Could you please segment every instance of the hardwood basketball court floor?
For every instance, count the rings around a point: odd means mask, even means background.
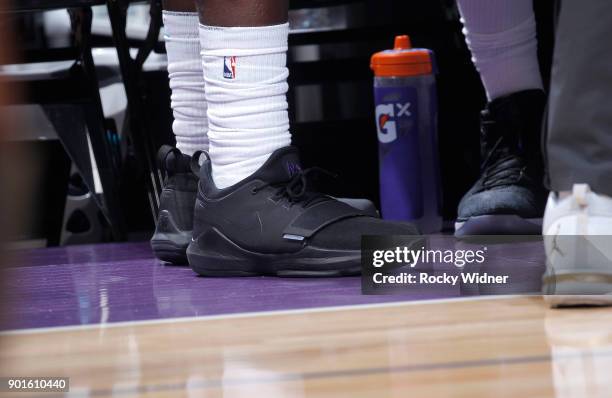
[[[232,278],[198,278],[186,267],[165,266],[153,259],[146,244],[112,244],[36,250],[15,258],[2,275],[5,284],[0,339],[0,376],[70,376],[70,393],[18,393],[14,396],[125,397],[570,397],[612,397],[612,308],[549,309],[540,296],[477,296],[473,297],[427,296],[361,296],[359,278],[324,279]],[[542,254],[534,250],[513,250],[513,260],[529,262]]]

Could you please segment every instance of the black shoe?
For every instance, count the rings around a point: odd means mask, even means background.
[[[547,195],[543,185],[543,165],[540,142],[545,95],[542,90],[527,90],[499,98],[488,104],[481,116],[481,155],[483,160],[480,178],[464,196],[459,204],[457,221],[455,225],[455,236],[507,234],[540,234],[542,218]]]
[[[155,255],[160,260],[175,264],[188,265],[186,251],[192,236],[194,208],[196,198],[199,166],[195,160],[190,156],[183,154],[176,148],[165,145],[161,147],[158,153],[159,168],[167,175],[160,199],[160,208],[155,232],[150,242]],[[370,215],[378,217],[378,211],[373,203],[366,199],[351,199],[343,198],[338,199]],[[195,153],[195,158],[199,157],[201,153]]]
[[[240,276],[263,275],[292,276],[331,276],[354,275],[360,273],[360,247],[362,235],[417,235],[416,228],[409,224],[383,221],[333,198],[307,189],[306,176],[315,169],[301,170],[297,150],[293,147],[285,147],[274,152],[262,167],[249,177],[230,187],[223,189],[216,188],[212,178],[210,160],[205,160],[201,167],[199,188],[195,211],[193,240],[187,250],[188,259],[193,270],[199,274],[213,276]]]
[[[150,242],[155,255],[160,260],[175,264],[187,264],[186,249],[191,240],[192,235],[194,206],[196,198],[198,181],[197,170],[192,171],[191,163],[192,157],[181,153],[177,148],[163,146],[158,152],[159,167],[167,176],[164,182],[164,186],[160,198],[160,208],[155,232]]]

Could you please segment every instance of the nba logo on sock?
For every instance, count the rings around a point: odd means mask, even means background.
[[[223,77],[227,79],[235,79],[236,77],[236,57],[234,56],[225,56],[224,59],[224,66]]]

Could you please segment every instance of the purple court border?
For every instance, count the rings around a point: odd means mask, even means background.
[[[432,289],[409,296],[366,296],[361,294],[360,277],[301,279],[266,277],[234,278],[211,278],[199,277],[187,266],[165,265],[154,258],[147,242],[86,245],[39,249],[13,253],[3,272],[4,289],[2,314],[0,318],[0,330],[67,326],[199,316],[207,316],[272,311],[306,309],[335,306],[368,304],[461,296],[459,291]],[[508,256],[501,256],[499,261],[537,264],[544,253],[540,247],[532,245],[519,250],[507,249]]]

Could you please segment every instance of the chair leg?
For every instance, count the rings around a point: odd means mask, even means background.
[[[92,103],[85,106],[85,119],[90,140],[97,166],[104,199],[103,211],[111,227],[113,239],[118,240],[125,240],[125,225],[119,200],[119,175],[118,171],[119,166],[116,162],[117,157],[112,154],[114,150],[107,136],[95,67],[91,51],[90,38],[92,14],[90,7],[70,9],[77,45],[81,51],[80,61]]]
[[[144,47],[144,52],[140,51],[140,56],[135,61],[129,54],[129,44],[125,33],[127,8],[129,2],[124,0],[107,1],[108,12],[111,25],[113,38],[118,55],[119,62],[127,97],[131,137],[134,145],[136,157],[147,173],[147,191],[152,215],[155,222],[158,213],[162,179],[156,166],[155,155],[156,148],[153,149],[146,124],[146,117],[144,112],[142,82],[142,72],[141,68],[148,48],[152,39],[151,28]],[[159,25],[155,19],[152,28],[159,32]],[[157,40],[157,33],[154,40]]]

